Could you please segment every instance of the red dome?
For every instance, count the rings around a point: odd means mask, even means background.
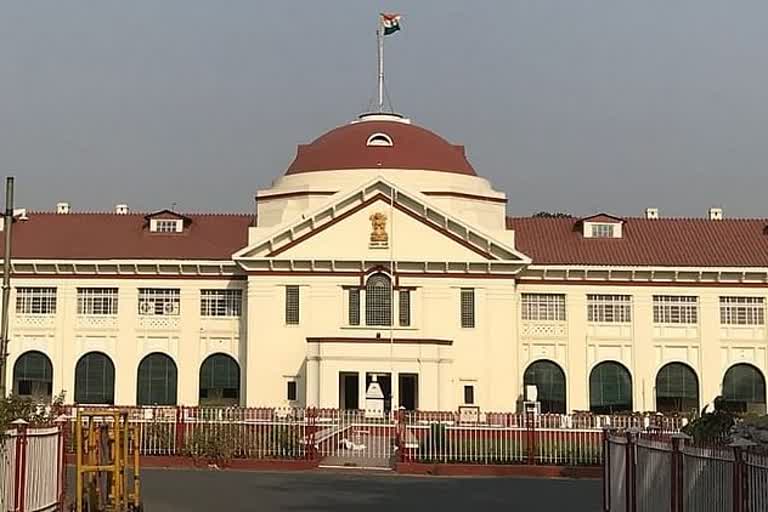
[[[286,174],[331,170],[380,168],[430,170],[476,176],[475,170],[467,160],[463,146],[452,144],[431,131],[400,120],[364,120],[336,128],[315,139],[312,143],[298,146],[296,157],[287,170]]]

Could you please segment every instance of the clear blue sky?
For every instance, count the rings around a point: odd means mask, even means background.
[[[727,216],[768,216],[768,1],[670,0],[441,0],[388,3],[359,0],[292,1],[112,0],[6,0],[0,16],[0,161],[3,173],[17,175],[17,205],[51,210],[59,200],[69,200],[76,210],[102,210],[124,201],[137,210],[160,209],[176,202],[182,210],[250,211],[253,193],[281,174],[295,154],[295,147],[365,110],[375,93],[375,16],[382,9],[403,12],[403,30],[386,40],[388,90],[396,109],[455,143],[464,143],[476,170],[508,194],[510,214],[525,214],[545,209],[584,214],[600,210],[626,215],[640,214],[647,205],[659,207],[663,215],[703,216],[708,206],[723,206]]]

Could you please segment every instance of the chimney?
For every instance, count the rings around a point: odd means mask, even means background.
[[[709,209],[709,219],[714,221],[723,219],[723,212],[722,208],[721,208],[714,207]]]
[[[129,213],[129,208],[127,204],[117,204],[115,207],[115,214],[121,215],[125,215]]]
[[[659,209],[657,208],[646,208],[645,213],[646,219],[658,219],[659,217]]]
[[[66,202],[60,202],[58,203],[57,204],[57,214],[69,214],[71,209],[70,203]]]

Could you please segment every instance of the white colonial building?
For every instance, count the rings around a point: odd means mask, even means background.
[[[113,213],[76,213],[64,202],[56,212],[20,212],[13,226],[13,266],[8,385],[21,395],[66,392],[68,401],[91,403],[284,405],[365,408],[367,387],[374,379],[383,387],[387,407],[448,411],[470,403],[484,410],[516,410],[528,385],[536,385],[543,411],[697,410],[721,394],[735,406],[765,412],[768,353],[765,313],[768,286],[768,219],[727,219],[715,208],[704,219],[663,219],[651,208],[641,218],[622,218],[602,213],[586,218],[506,217],[507,195],[476,174],[463,149],[397,115],[372,114],[324,134],[309,145],[301,145],[291,166],[266,190],[257,191],[255,215],[184,214],[168,210],[140,215],[120,204]]]

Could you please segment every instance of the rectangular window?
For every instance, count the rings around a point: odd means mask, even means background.
[[[410,306],[411,302],[411,297],[410,290],[399,290],[399,301],[398,306],[399,326],[410,326],[411,322]]]
[[[614,224],[592,224],[591,229],[592,227],[591,234],[593,238],[614,238]]]
[[[765,325],[765,305],[763,297],[724,296],[720,298],[720,320],[722,325]]]
[[[348,291],[348,317],[349,325],[355,326],[360,325],[360,289],[356,288],[350,288]]]
[[[474,393],[474,386],[472,385],[465,385],[464,388],[464,404],[470,405],[474,404],[475,400]]]
[[[659,324],[698,324],[698,297],[694,296],[677,296],[653,295],[653,322]]]
[[[522,293],[522,320],[537,321],[566,321],[566,307],[564,294],[552,294]]]
[[[285,323],[288,325],[298,325],[300,321],[300,308],[299,301],[300,303],[299,286],[295,285],[289,285],[285,287],[286,296],[285,294]]]
[[[56,287],[17,287],[16,304],[16,313],[23,314],[52,315],[56,313]]]
[[[139,315],[146,316],[178,316],[180,312],[180,289],[151,288],[139,288],[138,311]]]
[[[115,316],[118,312],[118,288],[77,288],[77,311],[78,315],[98,316]]]
[[[242,308],[242,290],[236,289],[203,289],[201,292],[200,313],[202,317],[240,317]]]
[[[462,288],[460,291],[460,319],[462,328],[475,328],[475,290],[472,288]]]
[[[287,400],[292,401],[296,401],[297,399],[297,385],[296,381],[288,381],[287,384]]]
[[[627,295],[607,295],[587,294],[587,316],[589,322],[604,323],[627,323],[631,322],[632,312],[631,296]]]
[[[174,233],[180,231],[179,226],[181,221],[177,220],[159,219],[154,221],[155,232],[164,233]]]

